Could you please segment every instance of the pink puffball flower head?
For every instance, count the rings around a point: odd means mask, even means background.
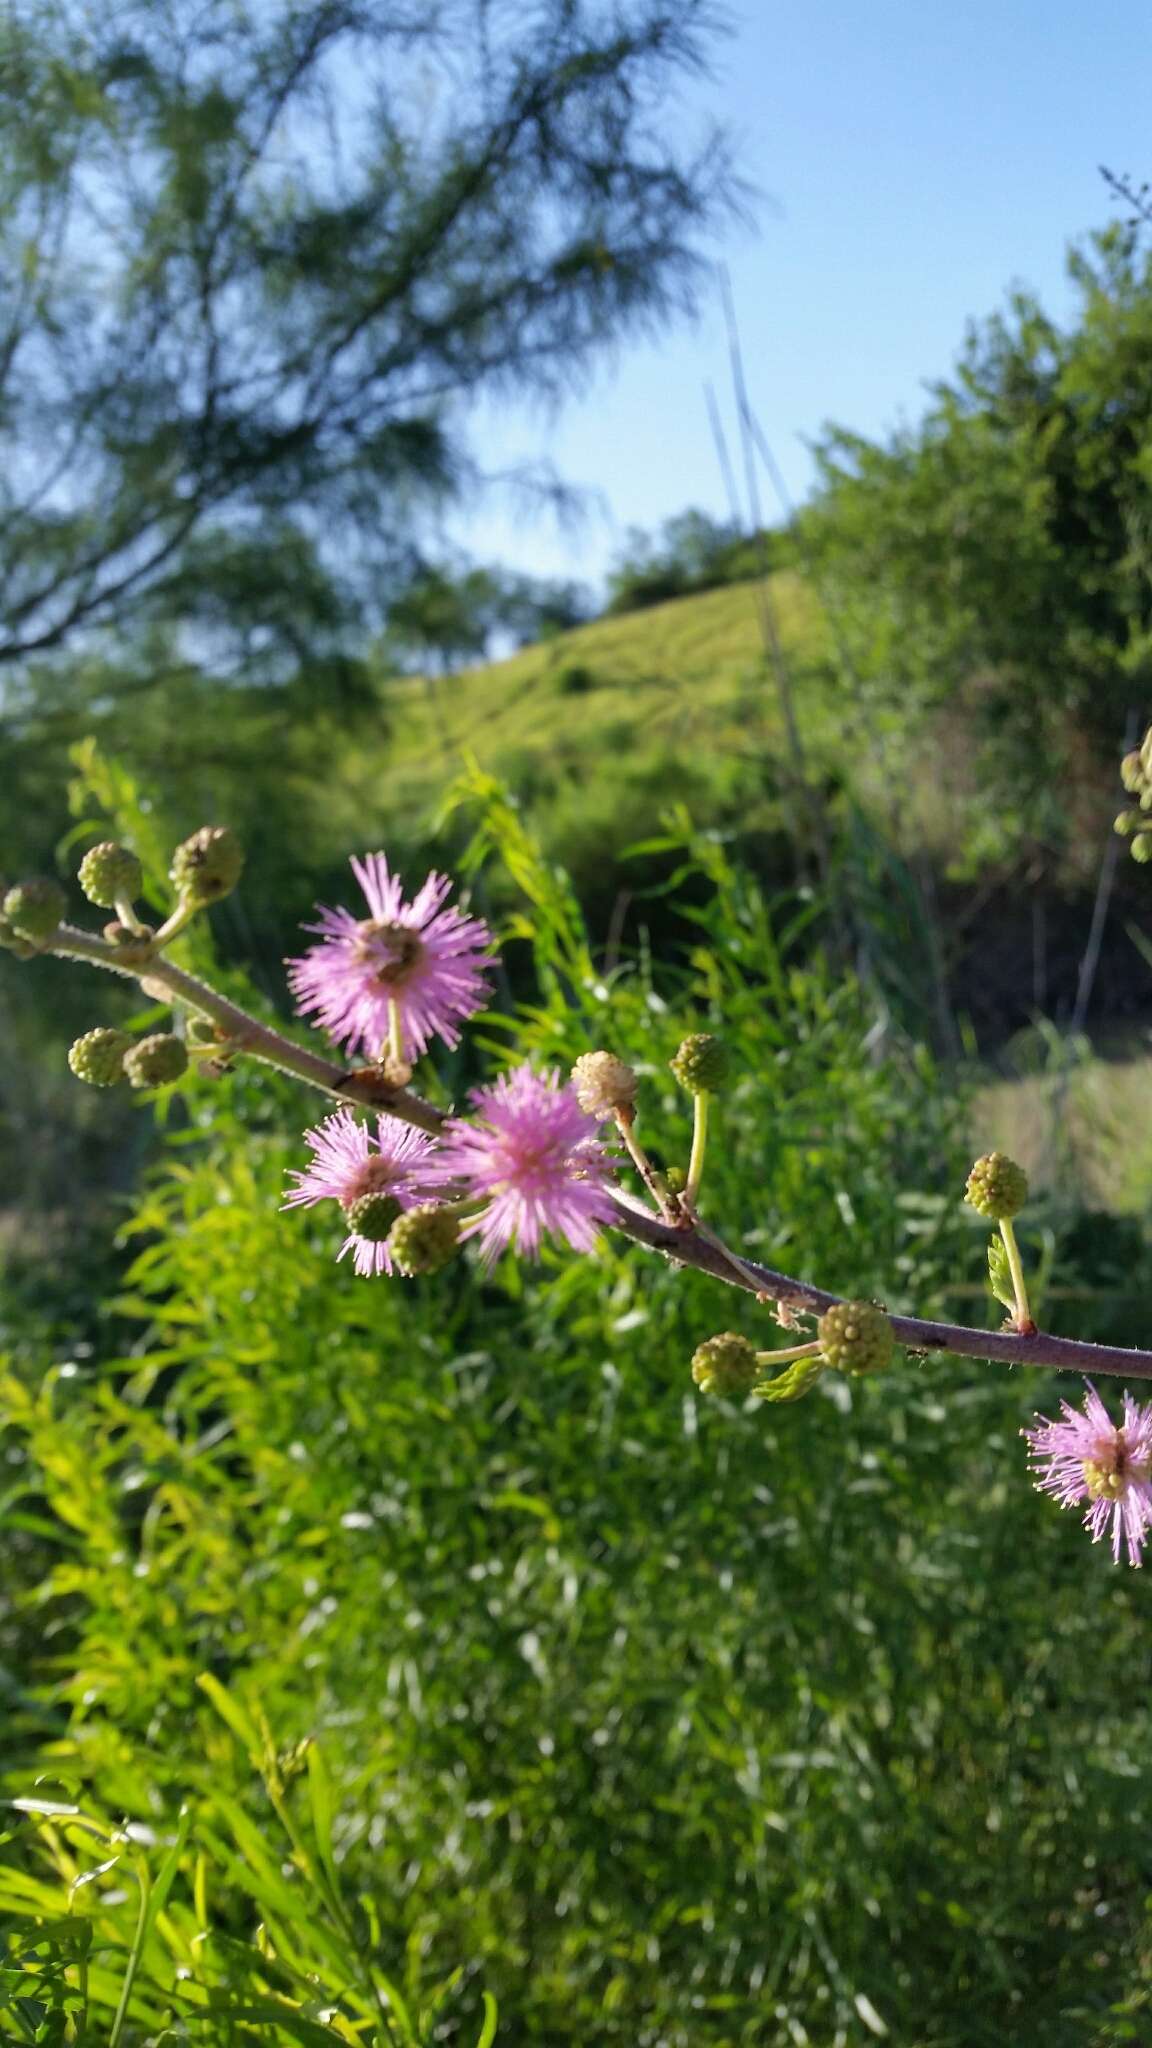
[[[490,1269],[506,1247],[535,1257],[543,1232],[559,1237],[579,1251],[592,1250],[599,1225],[611,1220],[610,1159],[597,1139],[597,1121],[582,1110],[571,1085],[554,1070],[538,1075],[524,1064],[472,1094],[476,1120],[451,1119],[445,1128],[442,1156],[444,1167],[472,1198],[482,1198],[485,1206],[464,1225],[461,1236],[479,1235],[485,1263]]]
[[[1122,1543],[1126,1545],[1129,1565],[1140,1566],[1141,1550],[1152,1524],[1152,1404],[1138,1403],[1125,1391],[1122,1424],[1114,1424],[1094,1387],[1089,1382],[1082,1413],[1063,1401],[1059,1422],[1037,1415],[1037,1428],[1024,1430],[1037,1487],[1052,1494],[1064,1508],[1087,1502],[1083,1522],[1097,1542],[1111,1529],[1113,1560],[1119,1563]]]
[[[379,1116],[376,1133],[357,1120],[350,1108],[342,1108],[304,1135],[314,1157],[308,1169],[290,1171],[296,1185],[281,1206],[312,1206],[329,1198],[346,1206],[369,1194],[390,1194],[404,1211],[437,1198],[444,1178],[436,1140],[386,1114]],[[342,1245],[338,1258],[352,1250],[356,1272],[365,1278],[392,1272],[393,1266],[386,1242],[367,1239],[352,1232]]]
[[[319,922],[304,928],[320,934],[321,943],[286,964],[299,1012],[312,1016],[336,1044],[376,1061],[388,1037],[395,1004],[406,1058],[422,1056],[432,1038],[442,1038],[450,1048],[459,1044],[458,1021],[473,1015],[487,1000],[490,985],[480,970],[492,947],[492,934],[482,921],[444,907],[453,885],[448,878],[431,872],[411,903],[404,902],[402,881],[391,874],[384,853],[375,853],[350,863],[367,901],[368,917],[358,918],[350,911],[319,906]]]

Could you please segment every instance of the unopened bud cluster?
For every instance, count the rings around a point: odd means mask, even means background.
[[[125,1079],[135,1089],[148,1089],[171,1085],[183,1076],[188,1066],[188,1055],[184,1041],[173,1033],[155,1033],[135,1042],[127,1032],[101,1026],[90,1031],[74,1042],[68,1053],[69,1066],[76,1077],[96,1087],[110,1087]]]
[[[110,1028],[95,1028],[74,1042],[68,1053],[69,1066],[76,1077],[96,1087],[110,1087],[124,1079],[124,1060],[132,1045],[129,1033]]]
[[[401,1206],[395,1196],[382,1192],[366,1193],[344,1205],[344,1213],[350,1230],[356,1235],[372,1242],[383,1242],[387,1240],[393,1227],[401,1213]]]
[[[4,898],[3,917],[18,937],[27,941],[43,943],[52,938],[65,914],[66,902],[63,890],[53,879],[33,878],[9,888]]]
[[[894,1334],[890,1318],[879,1305],[868,1301],[850,1301],[835,1304],[822,1315],[817,1326],[822,1357],[827,1365],[848,1373],[863,1375],[881,1370],[891,1362],[894,1346]]]
[[[170,1085],[181,1078],[187,1070],[188,1054],[183,1040],[171,1033],[155,1033],[137,1042],[126,1055],[124,1063],[125,1073],[131,1085],[137,1088],[150,1088]]]
[[[424,1204],[412,1208],[399,1216],[393,1225],[388,1240],[388,1247],[396,1268],[405,1277],[433,1274],[447,1265],[455,1255],[460,1242],[460,1221],[450,1208],[433,1204]]]
[[[978,1159],[972,1168],[966,1185],[966,1200],[979,1214],[992,1221],[1009,1221],[1018,1214],[1028,1199],[1028,1181],[1025,1171],[1010,1158],[999,1152],[993,1152]]]
[[[194,833],[175,850],[169,875],[181,899],[188,903],[203,906],[220,900],[232,892],[240,879],[244,863],[243,851],[235,833],[229,827],[205,826]]]
[[[136,855],[123,845],[109,841],[93,846],[84,856],[77,874],[80,886],[90,901],[97,906],[111,909],[121,902],[132,902],[140,893],[143,879],[141,865]]]
[[[1120,768],[1121,780],[1126,791],[1137,800],[1137,807],[1126,807],[1115,819],[1115,830],[1130,840],[1132,857],[1142,864],[1152,861],[1152,727],[1150,727],[1140,747],[1124,756]]]
[[[739,1396],[749,1393],[760,1374],[760,1365],[757,1351],[750,1341],[738,1333],[724,1332],[710,1338],[697,1347],[691,1362],[692,1378],[701,1391],[708,1394]]]
[[[684,1089],[691,1094],[714,1093],[724,1085],[729,1071],[729,1056],[726,1048],[720,1039],[711,1034],[697,1033],[686,1037],[669,1063],[673,1073]]]

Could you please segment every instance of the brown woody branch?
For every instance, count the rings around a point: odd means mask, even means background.
[[[118,944],[69,926],[62,926],[42,950],[79,959],[147,983],[150,992],[162,988],[194,1012],[215,1022],[228,1044],[345,1102],[386,1110],[400,1120],[434,1134],[443,1126],[447,1115],[409,1090],[388,1083],[375,1066],[348,1071],[255,1019],[205,983],[143,944]],[[1105,1346],[1039,1332],[1026,1336],[1010,1330],[990,1331],[893,1314],[892,1321],[897,1340],[913,1353],[952,1355],[1058,1371],[1152,1379],[1152,1352]],[[843,1298],[738,1255],[736,1263],[712,1233],[696,1227],[690,1216],[671,1224],[622,1193],[613,1196],[613,1227],[631,1241],[680,1265],[796,1311],[819,1314]]]

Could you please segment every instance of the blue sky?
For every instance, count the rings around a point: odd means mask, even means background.
[[[719,116],[734,130],[742,171],[758,187],[755,230],[733,232],[715,253],[728,262],[740,322],[750,395],[792,494],[802,497],[814,475],[806,444],[829,419],[873,435],[921,411],[925,384],[950,369],[969,318],[995,310],[1013,282],[1032,286],[1058,316],[1070,306],[1062,268],[1068,241],[1117,215],[1097,166],[1152,179],[1152,7],[1126,0],[1089,9],[1076,0],[960,0],[826,0],[824,5],[735,0],[735,36],[717,48],[714,79],[692,92],[701,109]],[[579,531],[560,530],[546,512],[495,500],[453,527],[453,537],[475,555],[543,573],[598,578],[629,525],[651,527],[692,503],[723,515],[728,507],[705,408],[704,383],[711,378],[731,416],[723,323],[715,298],[693,328],[680,328],[657,346],[631,346],[556,418],[509,409],[478,421],[477,450],[491,468],[539,459],[593,494]]]

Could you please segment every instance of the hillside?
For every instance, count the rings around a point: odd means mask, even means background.
[[[761,585],[745,582],[588,625],[495,663],[440,678],[388,679],[381,688],[388,728],[377,745],[362,727],[340,752],[326,787],[326,828],[357,840],[386,831],[392,845],[420,848],[446,788],[470,756],[513,789],[551,854],[570,870],[595,926],[611,917],[618,890],[654,879],[619,867],[620,852],[657,832],[670,803],[684,801],[697,823],[730,831],[769,880],[795,873],[787,844],[795,802],[778,687],[764,648]],[[950,993],[983,1044],[1000,1044],[1039,1014],[1070,1015],[1117,799],[1109,763],[1075,743],[1011,805],[1004,803],[1005,764],[994,757],[996,733],[983,722],[979,683],[926,720],[898,701],[882,709],[844,673],[815,595],[798,573],[781,570],[769,583],[811,781],[822,799],[843,861],[843,886],[865,924],[890,926],[892,965],[915,963],[918,1002],[929,953],[938,946]],[[1145,912],[1145,876],[1121,862],[1096,987],[1095,1015],[1116,1022],[1148,1014],[1150,975],[1125,932]],[[931,902],[937,931],[931,940],[922,921]]]
[[[742,834],[772,833],[788,822],[779,800],[791,777],[778,685],[765,649],[762,584],[737,584],[587,625],[501,660],[437,678],[387,678],[381,689],[389,732],[377,750],[360,731],[338,774],[341,788],[374,813],[383,801],[391,829],[419,837],[464,758],[471,756],[514,788],[556,855],[582,872],[655,826],[666,803],[683,798],[700,822],[737,826]],[[965,883],[1009,871],[1021,860],[1073,894],[1093,888],[1116,802],[1112,779],[1087,759],[1050,777],[1061,788],[1060,828],[1050,841],[1042,805],[1007,812],[988,788],[978,737],[979,703],[954,703],[928,726],[912,721],[905,705],[862,704],[857,683],[843,671],[817,598],[799,573],[781,570],[770,578],[769,595],[786,664],[809,774],[817,785],[843,787],[883,824],[884,840],[904,857],[927,857],[939,878]]]
[[[392,731],[384,777],[390,815],[407,827],[434,810],[446,783],[467,755],[506,779],[522,799],[542,812],[551,850],[580,870],[594,849],[599,860],[657,822],[660,809],[673,798],[685,798],[710,819],[739,815],[745,825],[766,822],[786,750],[777,687],[764,656],[760,586],[740,584],[583,627],[495,663],[440,679],[388,684]],[[834,691],[818,608],[800,578],[784,572],[772,579],[771,597],[789,666],[805,739],[818,756],[835,731]],[[379,803],[381,763],[360,757],[366,799]]]

